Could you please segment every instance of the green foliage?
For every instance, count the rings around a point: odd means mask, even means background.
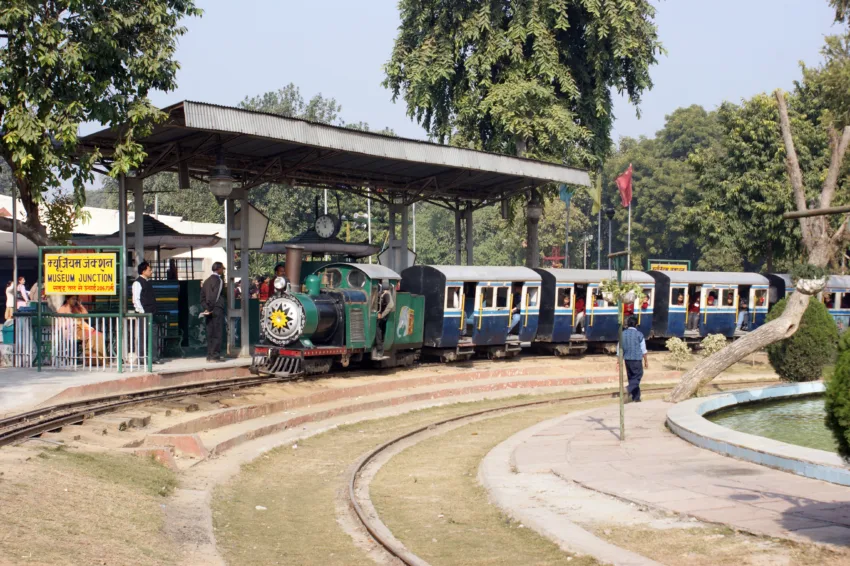
[[[839,337],[836,323],[822,302],[815,297],[811,297],[798,329],[791,337],[767,346],[768,359],[776,372],[782,379],[794,382],[820,380],[823,368],[834,360]],[[777,319],[784,311],[788,298],[779,301],[769,312],[767,318],[768,322]]]
[[[602,281],[599,288],[602,293],[611,293],[614,297],[614,304],[618,303],[622,300],[623,296],[629,293],[634,293],[638,298],[644,289],[638,283],[627,281],[620,283],[614,278]]]
[[[679,370],[683,364],[691,360],[692,356],[690,348],[684,340],[676,337],[671,337],[664,343],[670,354],[667,358],[674,363],[677,371]]]
[[[44,203],[43,211],[44,223],[52,240],[58,245],[70,245],[71,236],[74,230],[75,225],[78,220],[85,224],[91,217],[90,213],[77,207],[73,196],[68,194],[61,194]]]
[[[795,264],[790,271],[790,275],[793,282],[800,280],[814,280],[818,279],[822,280],[829,275],[826,269],[806,263],[807,264]]]
[[[185,16],[201,15],[191,0],[152,0],[141,3],[129,0],[112,0],[106,7],[102,2],[61,0],[38,2],[27,0],[5,0],[0,6],[0,84],[0,156],[14,173],[28,217],[27,223],[44,234],[38,213],[38,205],[48,191],[69,180],[74,188],[74,203],[78,208],[85,203],[84,183],[92,181],[91,166],[98,157],[98,151],[82,156],[77,155],[77,132],[80,124],[87,121],[123,126],[111,170],[112,175],[128,172],[142,160],[144,151],[134,140],[145,134],[162,113],[151,104],[147,94],[152,90],[171,91],[176,87],[175,77],[179,66],[173,58],[178,39],[186,30],[178,24]]]
[[[821,121],[824,125],[832,125],[839,129],[850,124],[850,65],[850,34],[842,36],[829,36],[825,38],[825,44],[821,51],[824,61],[822,66],[811,68],[801,64],[803,76],[803,81],[797,84],[797,89],[806,93],[807,97],[814,101],[822,112]]]
[[[839,353],[837,362],[834,370],[826,385],[825,400],[826,424],[832,431],[838,445],[839,455],[850,461],[850,333],[844,333],[841,338],[838,349]]]
[[[708,335],[701,340],[701,351],[704,356],[708,357],[716,353],[725,348],[727,344],[727,340],[725,336],[721,334],[714,334]]]
[[[653,20],[655,11],[647,0],[626,0],[601,6],[596,0],[568,0],[561,2],[530,2],[491,0],[480,2],[421,0],[400,0],[401,27],[391,57],[385,68],[385,85],[392,90],[394,99],[404,97],[409,115],[423,125],[434,139],[469,147],[559,161],[565,158],[573,163],[597,163],[609,150],[612,119],[612,87],[627,94],[634,105],[651,85],[649,70],[661,49]]]

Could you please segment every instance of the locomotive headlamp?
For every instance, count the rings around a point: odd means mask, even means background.
[[[287,288],[288,283],[285,277],[281,276],[274,279],[273,285],[277,291],[283,291]]]

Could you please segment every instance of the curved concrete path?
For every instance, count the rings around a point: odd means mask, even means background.
[[[648,506],[691,516],[707,522],[722,523],[743,531],[810,542],[850,546],[850,488],[799,476],[747,462],[743,462],[696,447],[670,433],[665,426],[666,414],[671,405],[658,400],[626,405],[626,441],[621,443],[619,437],[619,414],[617,405],[570,415],[536,428],[501,459],[508,458],[518,473],[551,473],[593,490]]]

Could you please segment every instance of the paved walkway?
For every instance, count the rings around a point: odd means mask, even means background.
[[[171,360],[153,366],[154,374],[148,374],[144,371],[126,372],[89,370],[85,369],[71,370],[57,370],[44,367],[40,373],[37,369],[7,368],[0,369],[0,416],[34,407],[69,388],[126,379],[146,375],[182,373],[210,369],[220,369],[226,367],[241,367],[251,363],[249,358],[231,360],[221,363],[211,363],[202,358],[185,358]]]
[[[626,405],[626,442],[619,441],[619,414],[617,405],[569,416],[541,429],[514,450],[511,458],[519,473],[550,472],[594,490],[649,506],[692,516],[705,521],[725,524],[749,532],[813,542],[850,546],[850,489],[737,460],[695,447],[670,433],[664,425],[666,412],[670,405],[659,400]]]

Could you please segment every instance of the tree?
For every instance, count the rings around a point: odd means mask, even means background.
[[[145,133],[163,114],[151,104],[147,94],[152,90],[173,91],[179,65],[173,58],[177,40],[186,31],[178,23],[186,16],[201,15],[191,0],[152,0],[141,3],[129,0],[113,0],[107,3],[97,0],[52,0],[48,3],[26,0],[5,0],[0,7],[0,127],[4,134],[0,140],[0,156],[12,172],[27,216],[26,223],[19,223],[19,231],[36,244],[50,243],[39,213],[39,206],[48,191],[71,181],[76,209],[85,203],[84,183],[92,180],[92,168],[99,154],[77,155],[77,131],[81,122],[92,121],[122,128],[111,170],[112,175],[128,172],[144,158],[142,147],[134,141]],[[0,229],[11,231],[12,219],[0,217]]]
[[[627,94],[632,103],[638,106],[642,93],[652,86],[648,71],[661,49],[653,19],[656,12],[648,0],[627,0],[602,6],[596,0],[566,0],[562,2],[524,2],[517,0],[488,0],[480,2],[421,0],[400,0],[401,25],[390,60],[385,67],[385,86],[392,90],[394,100],[403,95],[409,116],[417,120],[433,139],[462,146],[596,168],[609,151],[612,116],[612,87]],[[527,265],[538,266],[537,223],[530,215],[527,224]],[[532,190],[530,203],[541,204],[540,191]]]
[[[827,105],[821,123],[826,132],[830,150],[828,166],[821,171],[822,185],[818,198],[810,200],[807,194],[806,180],[794,137],[794,129],[785,94],[781,91],[775,91],[777,104],[780,130],[785,151],[785,163],[792,190],[794,204],[799,211],[808,211],[810,203],[817,208],[829,208],[833,202],[850,140],[850,125],[845,125],[842,130],[835,120],[840,113],[838,108]],[[696,366],[685,374],[670,396],[671,401],[680,401],[690,397],[702,386],[730,366],[749,354],[794,334],[798,328],[810,298],[799,291],[791,295],[781,316],[767,323]],[[835,224],[826,216],[799,218],[802,244],[808,258],[808,263],[821,268],[826,267],[849,242],[848,215]],[[825,74],[831,74],[837,71],[828,59],[819,71]],[[823,77],[824,82],[831,81],[834,77]],[[825,49],[824,53],[828,58],[831,53]]]
[[[824,367],[835,360],[839,336],[837,325],[823,303],[815,297],[811,297],[801,320],[799,328],[793,336],[769,345],[767,348],[768,358],[775,371],[782,379],[796,382],[821,380]],[[780,318],[789,299],[785,298],[772,307],[767,317],[767,322]]]
[[[850,461],[850,333],[843,333],[839,343],[839,354],[835,369],[826,386],[825,399],[826,424],[832,431],[837,444],[839,454],[846,460]]]

